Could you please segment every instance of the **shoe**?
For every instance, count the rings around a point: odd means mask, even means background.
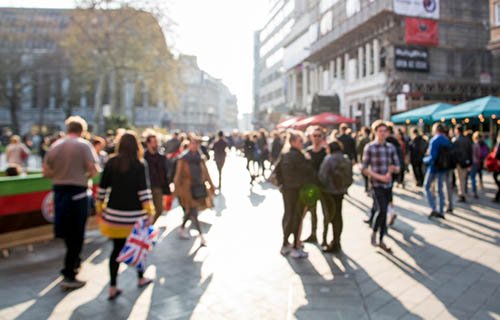
[[[371,225],[372,223],[373,222],[369,219],[366,219],[362,221],[365,223]]]
[[[397,217],[397,214],[393,213],[392,213],[391,217],[389,219],[389,224],[391,227],[394,223]]]
[[[106,300],[111,301],[112,301],[116,299],[120,294],[121,296],[122,290],[118,289],[117,289],[114,294],[112,294],[108,295],[108,299]]]
[[[379,247],[386,252],[391,253],[392,253],[392,251],[390,247],[387,247],[384,242],[380,242]]]
[[[188,231],[186,228],[181,228],[183,227],[179,228],[178,233],[180,239],[187,240],[190,238]]]
[[[143,278],[140,280],[144,279],[141,283],[141,281],[138,282],[137,287],[139,288],[143,288],[147,286],[153,282],[153,280],[148,278]]]
[[[374,231],[371,236],[371,244],[372,246],[376,246],[377,245],[376,242],[376,234]]]
[[[436,217],[440,214],[436,211],[432,211],[428,217],[428,219],[430,219],[434,217]]]
[[[458,200],[459,203],[466,203],[466,199],[465,196],[460,196]]]
[[[78,289],[84,286],[85,286],[86,282],[75,279],[73,279],[65,278],[60,284],[61,288],[64,290],[69,290]]]
[[[474,196],[475,199],[479,199],[479,197],[477,193],[475,193]]]
[[[453,209],[447,209],[446,212],[448,214],[453,214]]]
[[[293,249],[290,244],[282,246],[281,250],[280,251],[281,255],[285,256],[291,253],[292,249]]]
[[[444,214],[437,214],[436,216],[437,218],[445,220],[445,218]]]
[[[341,248],[340,244],[330,244],[330,245],[323,249],[322,251],[326,253],[331,253],[336,254],[341,252]]]
[[[309,236],[306,240],[305,238],[304,242],[313,243],[318,243],[317,237],[313,235]]]
[[[308,253],[304,251],[301,249],[293,249],[291,252],[290,256],[295,259],[303,259],[308,258]]]

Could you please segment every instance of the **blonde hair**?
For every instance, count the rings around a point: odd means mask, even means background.
[[[10,143],[15,144],[20,143],[20,137],[18,135],[14,135],[10,137]]]

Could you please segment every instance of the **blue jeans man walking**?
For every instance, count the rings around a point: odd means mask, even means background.
[[[445,197],[443,189],[443,185],[446,179],[447,171],[443,171],[433,172],[429,167],[425,175],[424,185],[425,191],[428,201],[431,208],[432,212],[430,217],[435,216],[435,217],[444,218]],[[439,212],[437,209],[436,199],[432,190],[432,185],[435,180],[439,199]]]

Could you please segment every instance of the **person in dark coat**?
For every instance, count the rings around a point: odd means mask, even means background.
[[[347,124],[341,124],[340,127],[340,135],[338,139],[342,144],[344,146],[344,150],[343,151],[349,158],[354,164],[357,160],[357,156],[356,143],[354,139],[347,133],[348,128]]]
[[[221,177],[222,169],[224,165],[226,157],[226,150],[229,146],[229,144],[228,143],[224,137],[224,133],[220,130],[218,133],[218,139],[217,141],[213,143],[212,148],[214,152],[214,160],[215,160],[218,171],[219,176],[218,183],[218,189],[220,193],[221,187]]]
[[[412,132],[413,138],[409,144],[410,160],[415,178],[417,187],[422,187],[424,182],[423,160],[425,153],[427,149],[427,143],[420,133],[418,129],[414,128]]]

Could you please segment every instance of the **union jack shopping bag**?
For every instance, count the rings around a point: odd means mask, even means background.
[[[131,266],[135,266],[139,270],[145,271],[146,259],[148,251],[151,251],[158,235],[158,231],[151,225],[147,226],[146,221],[141,219],[136,222],[131,233],[128,237],[124,246],[116,260],[118,262],[123,262]]]

